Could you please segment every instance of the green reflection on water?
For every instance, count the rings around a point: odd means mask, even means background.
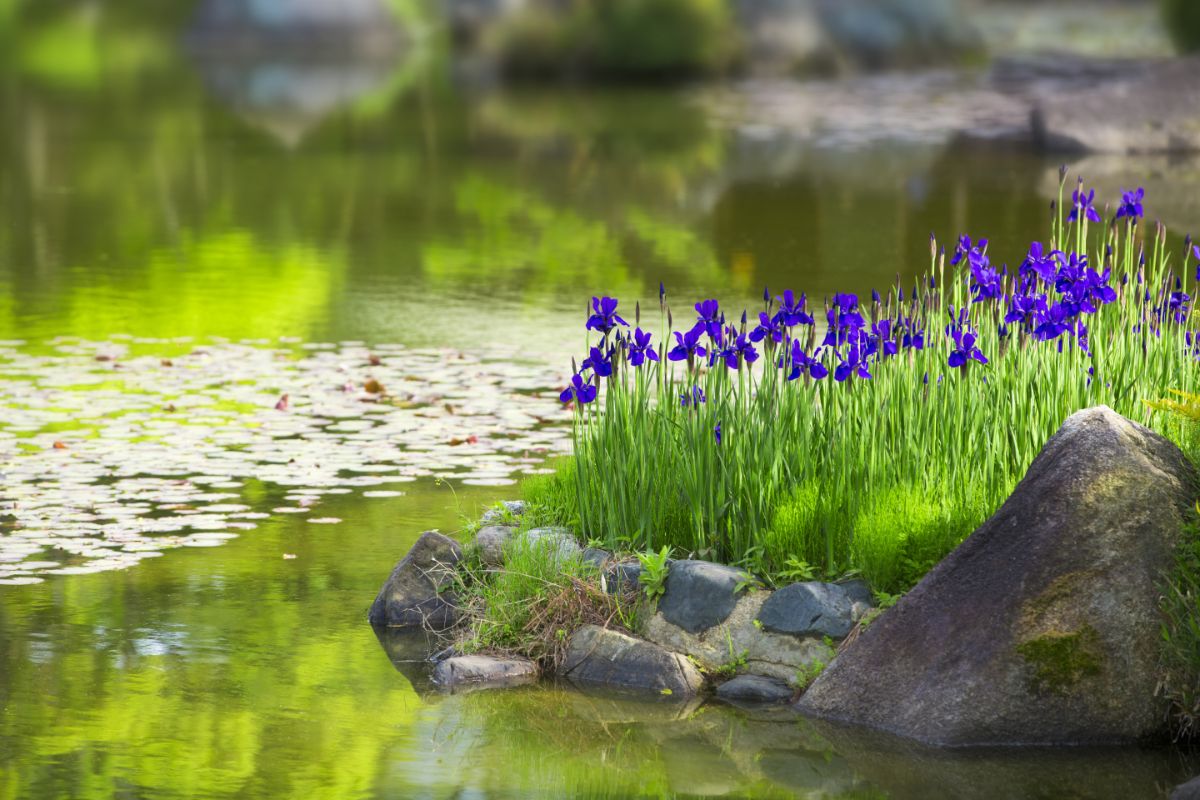
[[[0,0],[0,316],[0,339],[111,335],[344,338],[469,347],[518,344],[535,357],[577,337],[583,300],[601,291],[652,307],[662,279],[679,309],[701,294],[752,303],[762,287],[861,291],[923,268],[930,230],[946,241],[962,230],[991,236],[996,260],[1017,263],[1028,240],[1044,235],[1044,179],[1058,164],[1023,152],[884,145],[836,154],[716,127],[685,93],[665,91],[490,91],[455,85],[437,48],[411,52],[371,90],[311,114],[254,103],[174,47],[191,5],[129,1],[88,10],[76,3]],[[334,528],[278,518],[220,548],[171,552],[129,570],[0,588],[0,797],[107,797],[605,796],[691,794],[935,797],[1045,796],[1150,797],[1190,772],[1178,753],[951,756],[920,751],[810,726],[787,716],[621,703],[546,687],[514,694],[431,696],[420,671],[397,671],[364,621],[366,607],[392,564],[426,526],[456,527],[455,504],[470,512],[498,497],[494,491],[441,488],[419,481],[399,499],[328,498],[320,512],[346,520]],[[312,76],[286,61],[275,74],[302,93]],[[428,9],[418,0],[394,0],[402,18],[421,19]],[[279,505],[278,493],[249,499],[258,510]],[[259,76],[246,72],[233,88],[245,89]]]

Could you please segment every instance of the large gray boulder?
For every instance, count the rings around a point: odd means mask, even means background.
[[[458,620],[458,609],[453,598],[447,594],[447,589],[452,585],[455,566],[462,557],[462,550],[455,541],[435,531],[424,532],[407,554],[395,567],[370,608],[369,619],[372,625],[395,626],[420,626],[436,630],[451,626]]]
[[[1152,68],[1139,69],[1129,77],[1103,82],[1091,88],[1045,92],[1036,102],[1031,121],[1035,138],[1045,149],[1122,153],[1173,152],[1200,152],[1200,80],[1200,55],[1183,59],[1166,61]]]
[[[865,725],[932,744],[957,745],[1103,743],[1129,742],[1163,734],[1166,719],[1162,701],[1155,696],[1159,654],[1158,590],[1196,491],[1196,471],[1172,443],[1102,406],[1073,414],[1040,453],[1013,494],[993,516],[835,659],[799,702],[799,710],[818,717]]]
[[[663,595],[659,601],[658,611],[671,623],[691,633],[699,633],[724,621],[737,605],[736,587],[745,576],[744,571],[711,562],[695,560],[670,561]]]
[[[704,682],[699,670],[684,656],[666,650],[654,644],[608,629],[588,624],[576,631],[572,636],[559,674],[577,685],[652,692],[683,698],[700,692]]]

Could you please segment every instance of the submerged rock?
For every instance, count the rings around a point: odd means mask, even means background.
[[[768,631],[793,635],[811,635],[844,638],[853,626],[853,602],[844,588],[837,584],[814,582],[793,583],[774,592],[764,603],[758,617],[764,629]]]
[[[495,688],[504,688],[535,683],[539,676],[539,670],[535,662],[522,658],[500,658],[482,655],[461,655],[451,657],[438,662],[434,669],[433,680],[438,687],[448,690]]]
[[[694,560],[671,561],[665,583],[665,591],[659,602],[659,612],[671,623],[694,635],[725,621],[737,603],[736,589],[746,573],[739,569],[709,562]]]
[[[448,628],[458,620],[458,609],[452,597],[445,592],[452,585],[454,568],[462,556],[461,547],[451,539],[435,531],[424,532],[407,554],[395,567],[370,608],[369,621],[374,625],[397,626],[420,626],[436,629]]]
[[[560,672],[561,676],[578,685],[638,691],[648,691],[680,697],[690,696],[700,691],[704,682],[701,673],[685,656],[668,651],[652,643],[594,625],[586,625],[572,635]]]
[[[1013,494],[994,515],[833,661],[800,700],[799,710],[818,717],[865,725],[933,744],[954,745],[1100,743],[1131,742],[1165,733],[1164,702],[1155,696],[1159,654],[1158,590],[1196,491],[1196,471],[1172,443],[1102,406],[1073,414],[1040,453]]]
[[[761,704],[778,704],[785,703],[792,698],[794,691],[785,681],[764,676],[747,674],[737,676],[717,687],[716,694],[721,699],[736,703]]]

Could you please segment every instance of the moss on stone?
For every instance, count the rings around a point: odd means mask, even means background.
[[[1102,654],[1098,632],[1088,624],[1073,632],[1048,632],[1017,645],[1017,651],[1033,669],[1032,683],[1035,690],[1065,693],[1078,684],[1083,678],[1100,674]]]

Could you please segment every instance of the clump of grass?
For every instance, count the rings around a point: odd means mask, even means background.
[[[854,535],[850,545],[850,561],[856,565],[871,586],[903,590],[911,587],[934,565],[986,519],[989,510],[981,503],[971,503],[969,498],[960,498],[954,504],[942,496],[930,496],[912,486],[898,485],[870,495],[870,499],[861,507],[853,526]]]
[[[554,471],[550,473],[527,476],[520,483],[521,496],[527,506],[521,520],[522,527],[529,528],[550,525],[563,525],[575,529],[579,529],[579,498],[576,490],[575,459],[565,458],[554,461],[549,465]]]
[[[1147,228],[1138,194],[1129,192],[1106,222],[1081,184],[1068,198],[1060,190],[1059,213],[1045,241],[1032,244],[1025,262],[1006,271],[990,264],[987,243],[962,238],[951,261],[931,240],[929,271],[912,287],[897,285],[867,300],[840,294],[811,309],[802,295],[765,293],[761,316],[722,313],[715,299],[696,304],[697,318],[678,329],[664,298],[659,317],[668,343],[652,342],[637,307],[630,322],[620,318],[613,298],[595,298],[588,328],[596,333],[563,399],[575,403],[573,478],[580,531],[612,548],[655,550],[663,546],[713,560],[751,565],[761,574],[781,573],[791,559],[827,576],[860,570],[877,590],[903,591],[1002,503],[1044,444],[1071,413],[1100,403],[1174,437],[1180,429],[1143,401],[1173,389],[1200,392],[1199,343],[1192,328],[1192,270],[1172,268],[1165,228]]]
[[[504,568],[486,569],[477,557],[469,557],[460,564],[458,593],[469,621],[459,632],[457,648],[465,652],[484,652],[520,655],[537,661],[545,671],[553,671],[562,660],[571,633],[583,625],[590,624],[627,629],[636,625],[637,593],[608,592],[601,586],[599,572],[576,553],[565,553],[557,541],[547,538],[531,540],[521,532],[504,544]]]
[[[1162,624],[1161,676],[1159,688],[1168,703],[1171,725],[1177,737],[1194,737],[1200,726],[1200,505],[1190,524],[1186,526],[1182,540],[1176,549],[1175,565],[1164,585],[1161,602]]]

